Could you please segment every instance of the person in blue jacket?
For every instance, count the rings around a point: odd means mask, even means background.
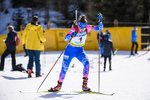
[[[17,34],[13,27],[14,26],[8,26],[7,29],[8,32],[7,37],[5,43],[7,47],[3,54],[2,53],[1,59],[0,70],[2,71],[4,68],[5,57],[9,55],[10,54],[11,54],[12,62],[12,70],[14,66],[15,67],[16,66],[16,62],[15,55],[16,47],[15,36],[17,36]]]
[[[107,28],[106,30],[106,34],[104,34],[108,36],[108,40],[111,40],[111,34]]]
[[[137,54],[138,45],[137,40],[137,36],[138,38],[136,31],[137,31],[137,27],[133,27],[135,28],[132,30],[131,38],[132,36],[131,40],[132,44],[131,51],[131,55],[133,55]],[[133,53],[134,45],[136,45],[135,52],[135,54]]]
[[[90,89],[87,85],[88,81],[86,80],[88,80],[89,70],[89,60],[85,52],[83,47],[85,43],[85,41],[90,30],[97,31],[101,31],[103,28],[103,24],[101,20],[102,20],[102,15],[100,14],[98,14],[99,24],[98,26],[87,25],[87,21],[85,15],[81,15],[79,21],[78,20],[78,25],[74,25],[68,33],[64,39],[65,41],[69,41],[69,43],[66,48],[63,58],[62,67],[61,71],[59,75],[59,78],[57,86],[53,87],[50,88],[49,91],[59,91],[61,89],[63,81],[64,81],[66,74],[72,59],[75,57],[82,63],[84,67],[83,70],[83,81],[82,90],[85,91],[90,91]]]

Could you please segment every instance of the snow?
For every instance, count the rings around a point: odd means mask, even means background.
[[[81,63],[75,58],[73,59],[71,63],[65,79],[63,83],[61,91],[65,91],[66,92],[52,93],[21,93],[18,91],[36,91],[46,76],[49,71],[52,67],[62,51],[48,51],[45,54],[45,56],[43,52],[41,52],[41,57],[42,73],[44,73],[43,77],[38,78],[37,79],[33,73],[32,78],[27,78],[27,74],[22,72],[15,71],[15,72],[10,71],[11,69],[11,57],[10,55],[6,57],[5,62],[5,67],[4,71],[0,71],[0,100],[43,100],[47,99],[56,100],[67,100],[65,99],[74,100],[150,100],[150,86],[149,88],[150,80],[149,74],[150,72],[150,52],[146,51],[141,51],[137,52],[140,54],[133,56],[129,56],[130,52],[131,51],[118,51],[116,55],[112,57],[112,71],[108,71],[108,61],[107,63],[107,67],[106,72],[103,72],[103,62],[103,58],[101,58],[101,62],[102,62],[101,66],[100,77],[100,92],[105,93],[116,93],[112,96],[103,95],[95,94],[90,94],[70,93],[66,91],[81,91],[82,89],[82,73],[83,67]],[[90,64],[90,70],[89,75],[88,86],[94,91],[98,91],[98,51],[86,51],[88,58],[89,56]],[[61,57],[56,64],[41,87],[40,90],[46,90],[50,89],[50,87],[56,86],[59,75],[59,73],[61,69],[61,65],[63,57]],[[28,57],[24,57],[24,53],[19,53],[21,54],[16,54],[16,60],[17,64],[22,63],[24,68],[26,68],[28,61]],[[75,66],[72,68],[73,63]]]

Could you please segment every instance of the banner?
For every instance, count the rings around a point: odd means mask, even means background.
[[[106,29],[108,29],[111,34],[111,39],[113,43],[114,49],[118,48],[120,50],[131,50],[131,44],[132,46],[131,39],[131,33],[134,27],[108,27],[110,28],[105,28],[101,31],[105,34]],[[44,35],[46,39],[46,42],[44,43],[45,49],[45,51],[51,51],[62,50],[67,46],[68,42],[69,41],[64,41],[64,38],[66,35],[70,30],[71,29],[45,29],[45,31]],[[87,50],[99,50],[97,37],[98,31],[90,31],[87,36],[87,38],[85,42],[84,49]],[[6,48],[5,42],[2,40],[7,38],[7,34],[5,35],[1,35],[0,38],[0,55],[2,55],[2,54]],[[17,47],[16,53],[20,53],[24,52],[24,50],[22,44],[22,36],[23,32],[19,32],[17,33],[18,35],[20,40],[20,44]],[[138,37],[137,36],[137,41],[139,45],[138,51],[142,50],[141,49],[141,28],[138,27],[137,33]]]

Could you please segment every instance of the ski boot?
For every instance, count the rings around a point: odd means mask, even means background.
[[[103,71],[105,72],[106,71],[106,67],[104,67]]]
[[[103,71],[105,72],[105,68]]]
[[[109,71],[112,71],[111,64],[110,62],[109,65]]]
[[[36,75],[36,77],[42,77],[42,75]]]
[[[91,89],[87,87],[87,85],[88,81],[87,83],[88,78],[83,77],[83,81],[82,90],[85,91],[91,91]]]
[[[34,72],[30,69],[27,70],[28,76],[28,78],[31,78],[33,76],[31,74]]]
[[[129,54],[132,56],[132,55],[135,56],[135,54],[133,53]]]
[[[139,53],[135,52],[136,55],[139,55],[137,54]]]
[[[63,82],[59,82],[59,80],[57,86],[54,87],[48,90],[50,93],[51,91],[54,92],[59,91],[61,89],[62,83]]]
[[[112,71],[111,67],[109,67],[109,71]]]

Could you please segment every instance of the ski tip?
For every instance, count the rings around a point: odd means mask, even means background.
[[[41,91],[18,91],[21,93],[39,93]]]

